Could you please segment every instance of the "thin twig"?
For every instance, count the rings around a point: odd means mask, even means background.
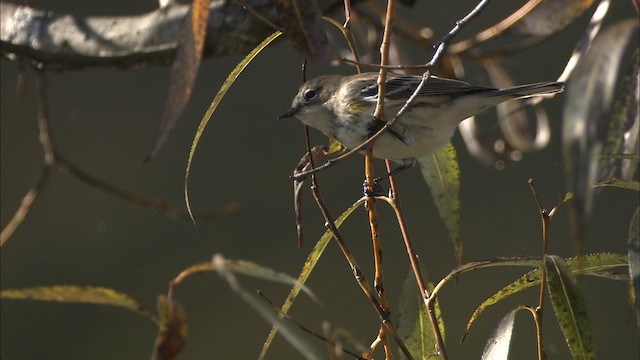
[[[24,221],[38,195],[47,183],[50,174],[51,166],[43,166],[41,173],[37,182],[24,196],[19,207],[11,219],[3,229],[0,235],[0,247],[2,247],[6,242],[15,232]]]
[[[372,246],[374,257],[374,287],[380,299],[380,303],[383,310],[390,315],[390,309],[384,289],[382,254],[382,246],[378,234],[378,224],[376,206],[376,199],[372,196],[367,196],[366,201],[366,208],[368,212],[372,241]],[[395,0],[388,0],[385,18],[385,24],[382,42],[380,48],[381,59],[380,64],[385,65],[389,64],[389,49],[392,33],[392,27],[395,16]],[[373,117],[380,120],[384,115],[385,93],[386,87],[387,69],[380,68],[377,81],[378,85],[378,98],[374,112]],[[367,193],[370,194],[375,191],[375,178],[373,162],[372,143],[367,148],[365,159],[365,174]],[[385,359],[391,359],[392,354],[383,323],[378,333],[378,337],[383,345],[385,355]]]
[[[88,174],[73,164],[63,159],[58,155],[56,161],[56,166],[60,171],[67,172],[83,182],[98,189],[123,200],[136,207],[150,208],[176,220],[190,220],[191,218],[189,214],[186,210],[174,207],[164,200],[160,198],[145,196],[133,193],[115,186]],[[194,218],[201,220],[209,220],[225,216],[231,216],[235,215],[239,212],[239,208],[237,204],[231,203],[217,210],[204,213],[195,213]]]
[[[38,139],[43,149],[44,157],[44,164],[48,166],[53,165],[55,161],[55,152],[49,128],[49,112],[47,100],[46,78],[42,70],[35,70],[35,80],[37,99],[37,120],[39,131]]]
[[[500,35],[531,12],[543,0],[530,0],[519,9],[497,24],[485,30],[480,32],[470,39],[464,40],[455,44],[451,45],[450,49],[451,53],[456,54],[464,53],[478,43],[487,41],[495,37]]]
[[[362,69],[360,65],[360,60],[358,52],[356,47],[356,43],[352,31],[351,33],[350,22],[345,21],[345,25],[342,25],[333,19],[325,16],[323,19],[328,22],[332,24],[341,31],[354,58],[354,60],[346,60],[354,64],[358,73],[362,73]],[[336,60],[340,60],[343,58],[335,57]]]
[[[344,4],[345,20],[343,27],[346,29],[350,29],[351,19],[351,9],[350,0],[344,0]]]
[[[254,9],[251,5],[247,4],[244,0],[236,0],[241,6],[251,14],[276,31],[282,31],[282,28],[278,26],[271,21],[263,15],[258,11]]]
[[[324,342],[329,346],[329,350],[334,350],[334,353],[337,345],[329,335],[331,334],[320,335],[307,327],[303,324],[298,321],[285,312],[266,296],[262,291],[258,290],[257,294],[273,307],[274,310],[284,318],[290,321],[297,326],[303,331]],[[341,351],[350,355],[359,360],[365,360],[356,353],[347,349],[342,348]]]
[[[544,360],[546,355],[545,356],[544,349],[541,347],[542,345],[541,341],[542,337],[542,322],[541,315],[538,311],[538,309],[535,309],[530,306],[523,305],[518,307],[517,310],[526,310],[530,312],[533,318],[536,328],[536,336],[538,340],[538,360]]]
[[[162,199],[135,194],[114,186],[87,174],[76,166],[65,160],[57,153],[51,135],[49,123],[49,108],[47,98],[47,84],[45,75],[42,70],[35,70],[35,78],[37,105],[37,120],[39,132],[38,138],[43,150],[43,168],[36,184],[24,196],[20,206],[12,218],[0,234],[0,246],[4,245],[24,221],[37,197],[46,184],[50,176],[51,169],[54,168],[64,173],[69,173],[83,182],[122,199],[135,206],[150,208],[164,214],[170,218],[186,220],[190,218],[186,211],[172,206]],[[197,219],[214,219],[223,216],[231,216],[237,214],[239,210],[238,205],[233,203],[211,212],[197,214]]]
[[[336,226],[334,221],[327,208],[317,186],[311,186],[312,193],[317,204],[320,209],[325,220],[325,226],[329,229],[348,262],[355,279],[365,294],[376,311],[387,331],[391,334],[405,356],[409,359],[413,359],[410,353],[400,336],[395,326],[389,317],[389,314],[381,307],[380,302],[372,290],[365,276],[360,267],[348,248]]]
[[[430,50],[434,47],[434,42],[433,31],[428,28],[415,25],[408,19],[405,17],[397,18],[398,22],[394,20],[394,35],[402,37],[415,44],[425,49]],[[381,17],[386,14],[386,9],[381,2],[369,2],[368,7],[372,12]],[[363,14],[365,17],[367,14]]]
[[[383,269],[382,256],[382,245],[378,233],[378,223],[376,207],[376,200],[374,196],[367,196],[365,202],[365,207],[368,213],[371,234],[374,263],[374,288],[380,300],[380,305],[387,314],[390,314],[390,307],[384,289]],[[370,148],[365,155],[365,185],[367,194],[372,194],[375,190],[375,178],[372,152]],[[370,346],[372,353],[377,344],[382,342],[385,353],[386,359],[390,359],[391,351],[385,331],[384,324],[382,324],[377,337],[380,341],[375,341]]]
[[[54,163],[55,159],[54,151],[49,130],[48,121],[49,115],[47,103],[46,80],[43,71],[35,71],[35,78],[37,105],[37,120],[39,132],[38,139],[43,149],[43,166],[41,173],[37,182],[24,196],[19,207],[12,218],[0,234],[0,246],[2,246],[15,232],[24,221],[37,197],[46,184],[49,178],[51,168]]]
[[[342,57],[335,57],[335,60],[341,61],[359,67],[368,67],[378,69],[384,68],[388,70],[406,70],[425,69],[427,64],[403,65],[382,65],[375,63],[370,63],[358,61],[353,60]]]
[[[541,202],[537,193],[532,179],[529,179],[528,183],[530,187],[535,200],[538,212],[541,218],[542,228],[542,258],[543,260],[541,264],[541,280],[539,294],[538,305],[535,310],[537,317],[533,317],[536,322],[537,336],[538,356],[539,360],[543,360],[545,357],[542,333],[544,306],[545,291],[547,274],[545,265],[544,264],[544,259],[548,251],[549,225],[550,217],[547,211],[542,207]]]
[[[395,4],[394,0],[388,0],[383,37],[380,49],[381,58],[380,65],[384,66],[389,64],[389,48],[391,40],[393,23],[395,16]],[[377,119],[381,119],[384,115],[384,103],[385,97],[387,69],[381,67],[379,71],[378,81],[377,79],[378,87],[378,97],[375,110],[373,116]]]

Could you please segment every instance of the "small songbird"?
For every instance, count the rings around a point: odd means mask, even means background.
[[[499,89],[474,85],[461,81],[431,76],[421,90],[412,105],[384,134],[375,140],[372,150],[374,157],[396,161],[402,164],[413,164],[416,158],[432,154],[449,143],[458,124],[465,119],[506,101],[561,92],[565,83],[557,82],[544,82]],[[335,139],[350,149],[359,146],[391,120],[414,92],[422,80],[422,76],[387,74],[384,105],[385,115],[379,119],[373,117],[378,97],[377,73],[364,73],[350,76],[328,75],[317,77],[303,84],[294,98],[290,109],[278,118],[296,117],[305,124],[319,130],[327,136]]]

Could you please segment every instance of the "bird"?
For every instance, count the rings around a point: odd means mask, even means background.
[[[429,77],[412,104],[400,118],[372,143],[372,157],[390,160],[409,166],[415,163],[415,159],[432,154],[449,143],[459,123],[464,120],[506,101],[563,92],[564,82],[541,82],[504,88],[497,88],[474,85],[463,81],[433,76]],[[373,116],[378,99],[378,73],[371,72],[352,75],[323,75],[303,83],[293,99],[290,109],[277,118],[295,117],[305,124],[336,140],[348,149],[356,148],[377,132],[397,114],[422,81],[423,76],[388,73],[385,84],[384,101],[384,114],[380,119]]]

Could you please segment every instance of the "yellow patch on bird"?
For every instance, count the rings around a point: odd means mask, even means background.
[[[360,115],[361,114],[365,111],[367,111],[368,104],[367,104],[363,102],[353,101],[348,104],[348,110],[349,114],[356,114]]]

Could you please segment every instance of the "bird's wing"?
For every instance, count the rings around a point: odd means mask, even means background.
[[[471,93],[479,91],[490,90],[491,88],[476,86],[470,84],[462,81],[431,76],[424,86],[423,86],[418,95],[424,96],[450,94],[450,95]],[[408,99],[415,91],[421,81],[422,77],[405,75],[390,74],[386,82],[385,97],[389,99]],[[374,80],[364,85],[360,93],[369,100],[377,99],[378,89],[377,82]]]

